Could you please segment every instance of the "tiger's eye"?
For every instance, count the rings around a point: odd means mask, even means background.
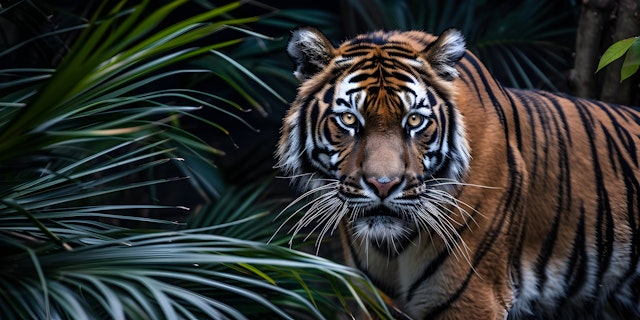
[[[354,114],[349,112],[346,112],[341,114],[341,120],[345,125],[349,126],[353,126],[356,122],[356,118]]]
[[[423,119],[423,118],[421,115],[417,114],[411,114],[407,120],[407,124],[408,126],[413,128],[417,127],[422,123]]]

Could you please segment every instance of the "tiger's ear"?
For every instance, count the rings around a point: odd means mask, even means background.
[[[287,51],[295,66],[294,74],[299,81],[305,81],[321,70],[326,67],[329,62],[333,57],[334,48],[330,42],[323,33],[316,29],[311,27],[304,27],[293,30],[292,34],[287,46]]]
[[[465,46],[466,44],[461,32],[454,28],[446,30],[432,43],[424,50],[424,57],[431,65],[435,72],[446,80],[450,81],[458,76],[458,72],[455,68],[455,64],[462,58],[466,50]]]

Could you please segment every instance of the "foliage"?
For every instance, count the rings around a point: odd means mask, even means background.
[[[320,258],[274,245],[268,245],[261,241],[265,231],[254,233],[251,229],[273,221],[252,201],[244,201],[238,194],[254,199],[263,191],[254,189],[234,190],[224,195],[212,210],[200,210],[199,215],[219,219],[218,225],[196,228],[202,219],[194,221],[182,230],[163,232],[144,232],[128,229],[110,229],[68,239],[74,250],[59,250],[50,245],[48,249],[21,246],[24,252],[14,255],[10,265],[3,267],[3,274],[12,274],[0,278],[0,287],[14,290],[0,290],[0,296],[4,301],[1,313],[7,318],[105,318],[122,319],[126,318],[161,319],[191,318],[238,319],[268,315],[292,319],[305,315],[311,318],[326,318],[341,308],[348,310],[347,300],[352,296],[364,298],[355,300],[363,308],[365,303],[375,306],[381,304],[367,295],[367,290],[374,290],[362,275],[351,269]],[[343,303],[337,307],[331,297],[336,297]],[[377,312],[384,316],[384,310],[378,308]]]
[[[613,44],[605,51],[600,60],[596,72],[600,71],[603,68],[624,55],[625,57],[621,69],[620,83],[637,72],[640,65],[640,37],[632,37],[634,38],[629,38],[618,41]]]
[[[210,157],[223,153],[186,128],[193,121],[228,135],[226,126],[198,113],[208,109],[224,115],[252,130],[238,114],[246,103],[255,108],[259,104],[240,88],[259,87],[279,98],[269,87],[221,49],[240,43],[245,35],[268,40],[243,26],[261,17],[233,18],[230,13],[242,5],[239,0],[178,20],[173,19],[189,1],[177,0],[158,6],[151,2],[101,1],[93,17],[64,28],[50,30],[0,51],[0,58],[12,58],[34,43],[60,38],[73,43],[60,62],[50,67],[14,66],[0,69],[0,226],[0,247],[3,253],[0,276],[0,311],[3,319],[34,318],[105,318],[126,319],[173,318],[242,318],[262,316],[292,318],[304,315],[314,318],[330,317],[336,312],[348,312],[348,300],[385,318],[386,310],[364,276],[354,270],[309,255],[263,242],[266,234],[276,226],[268,214],[274,207],[261,207],[257,201],[264,189],[222,191],[211,184],[210,177],[218,175]],[[241,103],[217,92],[210,92],[183,85],[204,74],[217,76],[242,98]],[[165,194],[176,193],[197,193],[204,199],[218,199],[215,206],[192,210],[166,200]],[[31,1],[20,1],[0,12],[5,17],[19,9],[40,8]],[[218,63],[193,69],[189,62],[204,55],[215,57]],[[233,72],[243,76],[232,79],[224,76]],[[254,226],[264,226],[259,233]]]

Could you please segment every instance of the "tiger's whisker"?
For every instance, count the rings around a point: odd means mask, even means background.
[[[327,184],[317,188],[308,191],[303,194],[297,198],[284,208],[274,219],[275,220],[279,218],[282,214],[305,199],[309,196],[316,193],[321,192],[328,190],[335,189],[337,185],[337,181],[336,183]],[[312,207],[318,201],[322,200],[321,196],[306,203],[301,207],[287,217],[283,223],[279,226],[271,237],[268,241],[268,243],[272,241],[275,236],[279,233],[282,228],[286,224],[301,211],[308,207]],[[292,245],[292,241],[296,234],[293,234],[289,242],[289,245]],[[293,231],[290,228],[289,232]],[[297,222],[297,224],[301,222]]]
[[[444,186],[452,185],[457,186],[472,187],[488,189],[501,189],[501,187],[497,187],[477,184],[467,183],[455,179],[445,178],[437,178],[433,177],[430,179],[423,182],[431,187]]]

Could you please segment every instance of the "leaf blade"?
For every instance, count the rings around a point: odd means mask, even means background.
[[[640,66],[640,37],[638,37],[633,43],[627,51],[623,63],[621,70],[621,78],[620,82],[621,82],[630,77],[637,72]]]
[[[603,68],[624,55],[629,49],[637,39],[637,38],[629,38],[621,40],[611,45],[603,54],[599,62],[596,72],[600,71]]]

